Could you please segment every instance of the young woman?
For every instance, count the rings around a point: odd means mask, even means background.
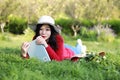
[[[51,60],[61,61],[66,59],[70,59],[75,56],[79,57],[83,57],[86,55],[84,54],[80,54],[83,52],[81,52],[83,48],[80,40],[78,40],[78,45],[77,43],[76,47],[74,47],[67,45],[64,44],[64,41],[62,37],[59,33],[55,25],[55,22],[53,18],[49,16],[43,16],[38,20],[38,24],[36,25],[35,36],[34,35],[33,40],[36,39],[36,43],[39,44],[43,44],[45,47],[48,53]],[[22,51],[22,57],[27,58],[29,58],[29,54],[28,56],[27,51],[29,46],[29,42],[24,42],[22,45],[21,49]]]

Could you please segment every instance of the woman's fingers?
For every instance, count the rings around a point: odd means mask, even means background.
[[[39,40],[43,37],[39,36],[35,39],[38,40]]]
[[[25,42],[25,46],[27,49],[29,45],[28,41],[26,44]]]
[[[42,38],[44,37],[38,36],[36,39],[36,43],[39,44],[43,44],[44,39]]]
[[[31,43],[25,42],[21,45],[23,46],[21,47],[23,52],[26,53],[30,45],[30,44]]]
[[[29,43],[28,42],[24,42],[23,44],[23,48],[27,48],[29,45]]]

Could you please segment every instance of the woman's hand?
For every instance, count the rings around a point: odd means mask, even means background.
[[[24,42],[21,47],[22,54],[25,58],[27,56],[27,52],[30,45],[30,43],[28,42]]]
[[[39,44],[43,44],[46,48],[48,45],[44,38],[40,36],[39,35],[36,39],[36,43]]]

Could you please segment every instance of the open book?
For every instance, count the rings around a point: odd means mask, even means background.
[[[44,46],[42,45],[38,45],[36,44],[36,40],[34,40],[30,42],[30,45],[28,49],[28,53],[30,58],[36,58],[40,60],[45,62],[50,61],[51,61],[49,56]]]

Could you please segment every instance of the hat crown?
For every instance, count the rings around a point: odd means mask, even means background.
[[[55,23],[54,19],[52,17],[48,16],[45,15],[45,16],[40,17],[38,21],[38,24],[44,24],[45,23],[54,25]]]

